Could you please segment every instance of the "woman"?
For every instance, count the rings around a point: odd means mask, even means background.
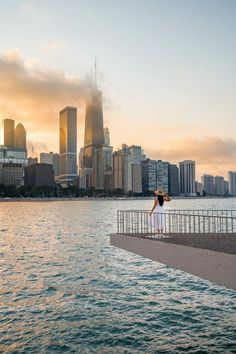
[[[164,230],[165,226],[165,217],[164,213],[165,213],[164,205],[164,201],[168,202],[171,201],[171,200],[168,194],[160,190],[158,190],[154,192],[156,196],[155,198],[153,207],[150,213],[152,225],[157,231],[157,234],[162,234]],[[155,210],[155,212],[153,215],[153,211]]]

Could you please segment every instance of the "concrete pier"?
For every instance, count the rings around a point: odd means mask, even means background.
[[[236,290],[236,234],[226,234],[222,235],[218,234],[189,234],[173,235],[166,238],[159,238],[148,235],[131,235],[113,234],[109,236],[111,245],[142,256],[158,262],[162,263],[208,280],[231,289]]]

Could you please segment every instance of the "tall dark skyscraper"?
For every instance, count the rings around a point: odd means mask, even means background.
[[[177,165],[173,164],[169,164],[169,185],[168,190],[170,194],[170,195],[175,196],[179,195],[179,170]]]
[[[104,144],[104,137],[103,120],[102,97],[102,92],[94,88],[89,101],[86,106],[85,124],[84,147],[84,168],[90,168],[94,167],[94,154],[96,147],[100,146]]]

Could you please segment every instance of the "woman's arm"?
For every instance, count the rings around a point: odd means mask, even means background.
[[[172,200],[171,199],[167,193],[164,198],[164,200],[168,202]]]
[[[150,216],[155,208],[156,208],[157,204],[158,203],[156,197],[154,200],[154,204],[152,209],[150,213]]]

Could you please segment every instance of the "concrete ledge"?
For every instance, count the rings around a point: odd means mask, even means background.
[[[177,244],[174,244],[151,239],[120,235],[121,234],[113,234],[109,236],[111,245],[142,256],[149,259],[168,265],[186,272],[195,275],[231,289],[236,290],[236,255],[204,249]]]

